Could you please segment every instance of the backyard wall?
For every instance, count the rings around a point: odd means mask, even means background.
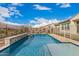
[[[27,36],[27,34],[25,33],[17,35],[9,37],[8,37],[1,39],[0,40],[0,50],[4,49],[5,48],[18,41]]]

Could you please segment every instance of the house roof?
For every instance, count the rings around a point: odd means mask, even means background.
[[[57,25],[67,22],[70,22],[71,20],[74,21],[79,21],[79,13],[74,16],[69,18],[69,19],[62,21],[58,23],[53,23],[40,27],[41,28],[52,25],[58,26]]]
[[[74,16],[66,20],[55,24],[56,25],[58,25],[66,22],[70,22],[71,20],[74,21],[79,21],[79,13]]]
[[[75,21],[79,21],[79,14],[77,14],[70,20]]]

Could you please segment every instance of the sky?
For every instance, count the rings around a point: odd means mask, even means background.
[[[30,24],[34,27],[38,27],[47,25],[48,24],[60,22],[68,19],[79,13],[79,3],[0,3],[0,22],[9,23],[7,24],[16,25],[20,26],[18,25]]]

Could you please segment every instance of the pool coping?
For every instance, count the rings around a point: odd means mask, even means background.
[[[49,35],[60,41],[62,43],[69,43],[73,44],[77,46],[79,46],[79,42],[78,41],[67,38],[54,34],[47,34]]]

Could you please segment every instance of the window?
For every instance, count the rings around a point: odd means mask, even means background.
[[[62,30],[64,30],[64,24],[62,24]]]
[[[79,22],[77,22],[77,31],[79,34]]]
[[[70,28],[69,23],[66,24],[66,29],[69,30]]]
[[[69,27],[69,23],[64,23],[66,24],[62,24],[62,30],[65,30],[63,29],[68,30],[69,30],[70,26]]]

